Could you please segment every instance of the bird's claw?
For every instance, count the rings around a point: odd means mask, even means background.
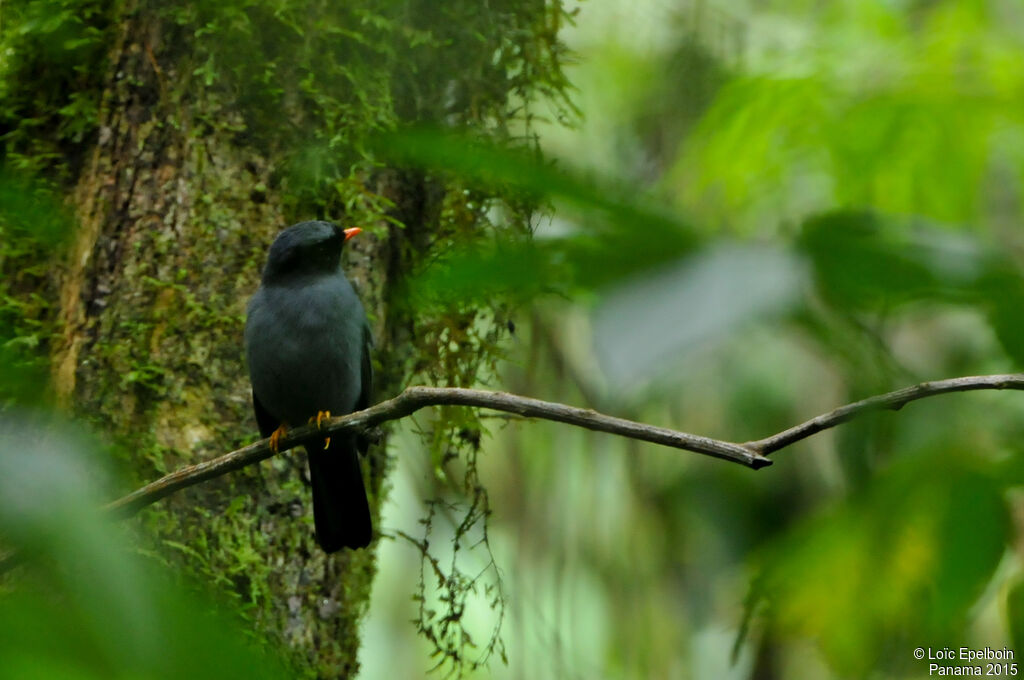
[[[281,423],[277,429],[270,435],[269,445],[272,452],[276,454],[279,453],[279,446],[281,438],[287,435],[287,426],[285,423]]]
[[[321,428],[322,420],[331,418],[331,411],[318,411],[316,416],[310,418],[309,423],[311,424],[315,422],[319,431]],[[328,449],[331,439],[330,437],[326,437],[325,440],[324,450]]]

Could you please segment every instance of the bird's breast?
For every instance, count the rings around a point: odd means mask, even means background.
[[[254,392],[271,415],[294,426],[303,423],[319,411],[330,411],[335,414],[350,413],[361,391],[362,326],[366,315],[348,283],[342,279],[344,286],[334,281],[319,281],[298,287],[262,286],[250,303],[245,333],[247,356]]]

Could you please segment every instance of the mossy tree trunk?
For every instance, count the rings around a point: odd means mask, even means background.
[[[220,127],[197,127],[196,110],[216,104],[212,97],[168,97],[167,81],[178,77],[174,65],[157,60],[163,50],[161,25],[142,12],[125,19],[100,117],[99,141],[77,181],[72,197],[80,224],[60,287],[62,340],[54,365],[57,397],[119,444],[136,483],[237,447],[256,433],[242,351],[245,303],[257,286],[260,266],[273,235],[291,219],[271,194],[255,190],[270,183],[267,159],[235,142],[229,120]],[[250,609],[261,627],[287,642],[319,676],[347,676],[356,672],[360,617],[367,606],[375,565],[374,549],[325,556],[313,542],[310,497],[302,454],[296,453],[171,497],[143,519],[159,547]],[[378,338],[388,338],[391,319],[383,303],[390,282],[385,261],[402,232],[394,229],[384,237],[363,239],[346,265],[376,323]],[[378,518],[384,470],[377,449],[368,489]],[[377,349],[385,362],[391,348],[385,340]]]
[[[256,286],[266,250],[276,232],[294,221],[323,216],[370,228],[346,254],[345,269],[361,294],[376,334],[377,396],[394,393],[415,369],[423,371],[430,352],[412,341],[418,321],[395,297],[403,275],[457,228],[471,234],[482,218],[479,210],[442,212],[464,194],[416,171],[388,169],[365,161],[350,143],[331,149],[334,187],[356,185],[355,196],[330,198],[331,181],[300,187],[285,165],[302,156],[288,146],[344,137],[346,119],[366,130],[419,120],[451,120],[502,132],[507,108],[528,101],[534,77],[539,90],[562,87],[555,46],[560,9],[536,1],[480,10],[475,2],[451,3],[445,16],[430,16],[430,2],[384,3],[392,34],[405,37],[407,50],[375,45],[385,66],[352,70],[354,88],[361,72],[375,72],[371,85],[388,96],[349,98],[377,110],[326,115],[331,103],[303,91],[297,102],[283,82],[280,126],[294,130],[320,123],[325,128],[307,138],[274,134],[274,117],[259,108],[244,80],[254,53],[226,66],[231,75],[209,81],[212,54],[229,61],[233,44],[220,53],[198,45],[204,26],[237,24],[238,16],[265,22],[261,3],[240,3],[229,22],[212,3],[168,8],[130,2],[84,14],[102,26],[104,77],[90,77],[102,89],[91,135],[70,144],[57,124],[51,131],[54,148],[75,148],[59,173],[78,224],[55,285],[59,293],[50,345],[53,386],[59,402],[106,435],[123,462],[125,490],[175,468],[231,450],[256,436],[241,342],[246,304]],[[316,677],[349,677],[358,670],[359,622],[367,607],[376,566],[376,547],[327,557],[315,547],[304,456],[296,452],[175,495],[142,515],[139,533],[169,561],[210,584],[218,594],[235,600],[265,634],[293,651],[297,669]],[[365,460],[373,515],[377,520],[386,489],[387,457],[383,443]],[[449,53],[460,19],[473,40],[469,57]],[[410,47],[432,41],[437,53],[421,49],[419,72],[402,73]],[[279,78],[285,78],[287,46],[271,45]],[[14,148],[9,142],[5,156],[30,156],[32,147]],[[522,67],[546,61],[545,71]],[[363,17],[359,8],[339,10]],[[362,26],[389,26],[383,20]]]

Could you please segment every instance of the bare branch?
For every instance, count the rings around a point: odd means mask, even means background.
[[[836,426],[865,413],[882,410],[898,410],[908,403],[928,397],[947,393],[983,390],[1024,390],[1024,373],[980,376],[969,376],[922,383],[845,405],[766,438],[741,444],[744,448],[762,455],[767,455],[819,432]]]
[[[756,469],[772,464],[767,455],[819,432],[836,426],[868,412],[899,409],[913,401],[946,393],[982,390],[1024,390],[1024,373],[961,377],[919,384],[845,405],[769,437],[740,444],[700,436],[604,415],[591,410],[504,393],[460,388],[410,387],[394,398],[362,411],[324,421],[320,430],[311,424],[294,429],[280,443],[280,451],[322,439],[326,435],[353,429],[364,430],[384,422],[402,418],[428,406],[446,405],[485,408],[531,418],[555,421],[724,459]],[[255,443],[212,460],[182,468],[107,505],[105,509],[119,517],[127,517],[177,491],[274,456],[267,439]],[[0,575],[18,562],[18,554],[0,555]]]
[[[311,424],[291,431],[281,442],[281,451],[350,429],[365,429],[384,422],[402,418],[428,406],[448,405],[484,408],[515,414],[522,417],[555,421],[724,459],[756,469],[772,464],[767,455],[819,432],[836,426],[867,412],[882,410],[898,410],[907,403],[927,397],[954,392],[994,389],[1024,390],[1024,374],[962,377],[923,383],[848,404],[764,439],[738,444],[609,416],[593,411],[506,393],[460,388],[410,387],[395,397],[362,411],[324,421],[319,431]],[[181,489],[244,467],[272,456],[268,440],[262,440],[213,460],[182,468],[109,504],[105,508],[124,518]]]
[[[312,424],[291,430],[280,442],[280,452],[349,429],[365,429],[384,422],[403,418],[424,407],[444,405],[486,408],[526,417],[556,421],[725,459],[756,469],[770,465],[771,460],[737,444],[608,416],[590,410],[499,392],[459,388],[410,387],[397,396],[362,411],[322,421],[320,431]],[[122,517],[131,516],[143,508],[179,490],[222,475],[273,456],[268,440],[262,440],[212,460],[185,467],[167,475],[107,505],[106,509]]]

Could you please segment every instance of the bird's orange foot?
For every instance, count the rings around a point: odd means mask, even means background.
[[[319,430],[323,420],[331,418],[331,411],[318,411],[317,416],[309,418],[309,423],[311,424],[315,422]],[[324,450],[328,449],[331,439],[332,438],[328,437],[325,440]]]
[[[281,423],[277,429],[270,435],[270,440],[269,444],[271,449],[275,454],[279,453],[279,444],[282,437],[286,436],[287,432],[287,426],[285,423]]]

